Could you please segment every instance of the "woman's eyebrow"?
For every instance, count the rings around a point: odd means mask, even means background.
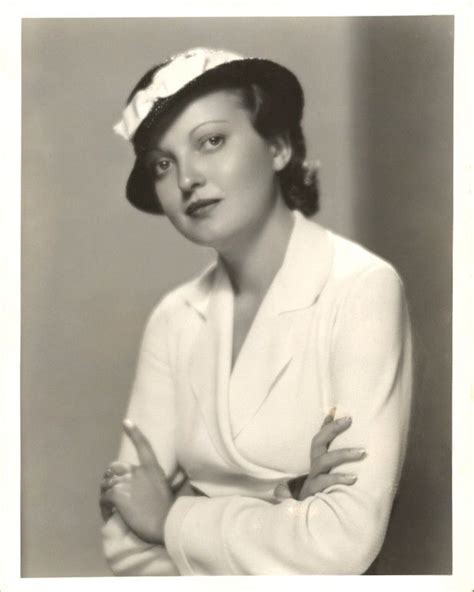
[[[154,147],[149,149],[145,152],[143,157],[143,161],[146,166],[154,166],[160,158],[172,158],[172,153],[157,147]]]
[[[191,135],[195,133],[199,128],[205,125],[213,123],[229,123],[229,121],[224,119],[215,119],[210,120],[207,120],[199,124],[193,128],[191,130],[189,135]]]
[[[159,145],[151,147],[147,150],[148,155],[153,157],[153,159],[159,156],[172,156],[172,151],[168,150],[164,148]],[[223,119],[212,119],[201,122],[189,131],[189,135],[190,137],[198,131],[200,127],[210,124],[221,123],[229,123],[229,120]]]
[[[152,146],[145,151],[145,161],[149,163],[155,163],[157,159],[162,158],[173,158],[173,151],[159,146]]]
[[[146,151],[145,161],[148,165],[156,163],[157,158],[164,157],[173,157],[173,151],[169,150],[165,147],[161,147],[159,144],[148,148]],[[192,137],[201,127],[210,124],[221,123],[230,124],[229,120],[223,119],[209,119],[211,120],[206,120],[198,124],[189,131],[189,137]]]

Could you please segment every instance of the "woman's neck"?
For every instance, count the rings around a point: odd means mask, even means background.
[[[294,223],[294,216],[284,203],[277,205],[271,215],[251,235],[246,237],[237,247],[224,253],[220,251],[219,256],[225,267],[236,296],[244,295],[259,298],[263,297],[280,267],[284,258]]]

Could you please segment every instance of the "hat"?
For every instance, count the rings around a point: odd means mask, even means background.
[[[194,48],[173,56],[150,70],[139,82],[129,98],[121,119],[114,127],[115,132],[133,143],[138,153],[136,138],[142,131],[155,126],[170,110],[195,92],[202,90],[208,90],[223,84],[240,85],[256,83],[273,95],[278,97],[279,110],[287,128],[300,124],[302,116],[304,99],[301,86],[295,75],[285,67],[267,59],[247,57],[230,51],[205,48]],[[139,154],[127,182],[126,195],[131,204],[143,211],[158,214],[163,212],[157,199],[152,181]]]

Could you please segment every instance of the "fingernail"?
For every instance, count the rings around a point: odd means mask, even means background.
[[[123,422],[124,427],[128,428],[129,429],[133,428],[134,426],[133,422],[130,419],[126,418]]]
[[[352,419],[349,417],[344,417],[337,420],[336,419],[336,424],[341,425],[347,424],[351,423]]]
[[[352,474],[348,474],[344,476],[344,480],[348,483],[353,483],[357,480],[357,476],[356,476]]]
[[[354,451],[354,455],[361,457],[367,456],[367,452],[365,449],[361,448],[359,449],[355,449]]]

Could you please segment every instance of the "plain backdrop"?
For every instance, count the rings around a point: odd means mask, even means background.
[[[451,318],[453,17],[432,17],[100,19],[27,19],[23,21],[22,250],[22,576],[81,576],[110,575],[101,553],[98,487],[103,471],[116,454],[143,325],[161,295],[200,270],[213,254],[184,241],[163,218],[142,214],[127,204],[123,190],[132,162],[131,146],[111,132],[132,86],[148,68],[171,54],[193,46],[223,47],[252,55],[269,57],[290,67],[300,79],[306,91],[305,127],[310,157],[321,162],[322,208],[317,220],[393,262],[404,280],[415,332],[417,373],[408,456],[397,502],[377,569],[380,574],[446,574],[451,572]]]

